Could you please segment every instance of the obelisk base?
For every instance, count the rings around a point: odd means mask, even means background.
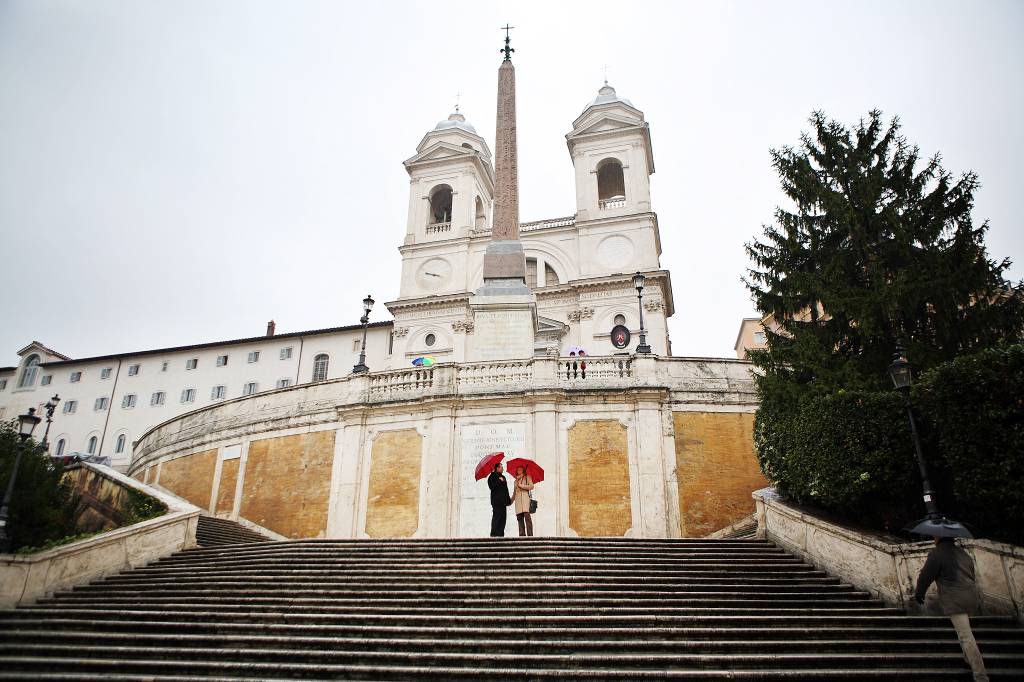
[[[467,360],[474,361],[528,359],[533,357],[535,336],[538,323],[536,297],[533,293],[517,294],[480,293],[487,289],[486,283],[469,301],[474,318],[474,330]]]

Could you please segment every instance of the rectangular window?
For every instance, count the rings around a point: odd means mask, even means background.
[[[755,343],[760,344],[765,344],[765,332],[754,332],[753,337]]]
[[[293,347],[287,347],[280,350],[280,360],[286,360],[292,358]]]
[[[6,389],[7,383],[7,379],[0,379],[0,390],[2,390]]]
[[[226,386],[223,385],[213,386],[211,393],[211,400],[217,400],[224,399],[226,396]]]
[[[128,371],[128,376],[135,376],[139,374],[140,368],[140,364],[134,364],[129,366]]]
[[[151,399],[151,406],[157,406],[165,404],[165,392],[161,391],[157,391],[152,394]]]
[[[109,398],[104,396],[105,397],[100,397],[95,400],[94,407],[94,411],[103,411],[107,409],[109,404]]]
[[[353,340],[353,351],[357,352],[360,351],[361,344],[361,340],[357,338]]]
[[[390,332],[388,339],[388,348],[387,352],[389,356],[393,353],[394,337],[394,332]]]
[[[198,358],[191,358],[186,361],[186,370],[193,370],[197,368],[198,362]]]
[[[41,379],[41,386],[45,386],[50,384],[52,380],[52,375],[43,375]]]
[[[196,391],[193,387],[182,391],[181,398],[181,403],[190,403],[195,401]]]
[[[228,355],[219,355],[216,360],[216,366],[221,367],[227,365],[228,361]]]
[[[69,400],[64,403],[63,410],[63,414],[74,414],[77,409],[77,401],[73,400]]]
[[[166,372],[168,368],[168,363],[167,361],[163,361],[161,365],[161,372]]]
[[[127,409],[134,408],[136,404],[137,398],[135,394],[124,394],[122,401],[122,408]]]
[[[100,379],[106,379],[110,378],[112,371],[112,367],[107,367],[101,369]]]
[[[291,379],[287,378],[283,379],[279,379],[276,384],[276,388],[280,389],[289,387],[291,384]]]
[[[82,376],[82,371],[72,372],[70,378],[70,383],[75,383],[80,381]]]
[[[259,361],[260,351],[251,351],[248,355],[248,363],[254,363]]]
[[[258,384],[255,382],[249,382],[244,385],[243,391],[243,395],[246,396],[252,395],[256,393],[258,389]]]

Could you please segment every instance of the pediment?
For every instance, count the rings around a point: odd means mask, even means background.
[[[456,145],[446,142],[438,142],[427,147],[417,154],[404,162],[407,166],[413,164],[429,161],[454,159],[460,157],[465,157],[469,159],[475,158],[477,155],[474,150]]]
[[[538,315],[538,334],[548,333],[549,334],[563,334],[569,329],[568,325],[557,320]]]
[[[33,341],[16,353],[23,358],[32,353],[37,353],[43,356],[41,361],[45,362],[55,360],[70,360],[70,358],[56,351],[47,347],[39,341]]]
[[[634,130],[644,125],[643,119],[629,118],[624,116],[608,113],[603,113],[584,120],[567,135],[567,139],[598,133],[603,133],[624,130]]]

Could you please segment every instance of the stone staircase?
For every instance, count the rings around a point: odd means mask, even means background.
[[[202,547],[211,547],[236,544],[259,542],[269,542],[269,538],[238,523],[225,519],[205,515],[201,515],[198,520],[196,535],[197,543]]]
[[[86,680],[286,679],[524,679],[970,680],[954,631],[945,617],[907,617],[762,540],[505,539],[447,540],[332,540],[248,543],[193,549],[19,609],[0,612],[0,678]],[[994,679],[1024,678],[1024,632],[1010,619],[986,617],[975,620],[975,631]]]

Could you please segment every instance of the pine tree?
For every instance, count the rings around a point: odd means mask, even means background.
[[[922,164],[918,149],[901,136],[898,118],[885,125],[880,111],[872,111],[851,130],[817,111],[811,117],[812,134],[803,133],[799,147],[771,151],[772,160],[792,208],[776,208],[774,225],[764,226],[764,239],[745,246],[754,265],[745,281],[762,315],[772,315],[780,330],[766,329],[768,349],[750,354],[761,375],[762,401],[789,400],[809,391],[819,394],[840,389],[879,389],[887,383],[886,370],[898,341],[904,344],[917,372],[967,352],[1019,339],[1024,325],[1024,282],[1012,286],[1003,279],[1010,262],[989,260],[983,241],[988,223],[975,227],[970,216],[979,178],[971,171],[956,179],[942,167],[938,154]]]

